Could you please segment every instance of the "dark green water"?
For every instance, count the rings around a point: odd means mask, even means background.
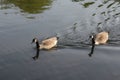
[[[0,0],[0,80],[120,80],[120,69],[119,71],[120,65],[120,27],[120,0]],[[39,59],[35,61],[31,58],[36,54],[36,50],[34,49],[34,45],[30,44],[33,38],[37,37],[41,40],[50,36],[53,36],[57,34],[60,37],[59,42],[60,47],[54,50],[46,51],[42,50],[40,53]],[[91,49],[91,42],[89,38],[91,34],[100,32],[101,31],[110,31],[108,44],[104,45],[96,46],[93,56],[89,57],[88,55]]]

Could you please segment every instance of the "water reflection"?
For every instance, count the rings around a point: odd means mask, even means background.
[[[83,4],[82,5],[86,8],[95,3],[96,2],[87,2]]]
[[[39,57],[39,53],[40,51],[38,47],[36,50],[36,55],[32,57],[34,59],[32,60],[37,60]]]
[[[99,14],[99,13],[96,13],[97,11],[102,11],[102,12],[100,12],[101,14],[104,14],[104,15],[109,13],[115,12],[120,7],[120,0],[113,0],[113,1],[110,1],[110,0],[94,0],[91,2],[87,0],[72,0],[72,2],[80,2],[80,5],[83,6],[84,8],[89,8],[90,5],[93,5],[95,7],[93,8],[94,10],[98,10],[93,13],[93,16],[95,16],[96,14]],[[102,8],[103,10],[100,9]],[[108,8],[109,10],[107,10]],[[117,12],[116,14],[118,14]],[[95,5],[92,4],[95,4]],[[100,2],[98,3],[98,2]],[[96,6],[96,5],[98,5]],[[106,10],[105,10],[106,9]]]
[[[83,1],[85,0],[72,0],[72,2],[78,2]]]
[[[20,11],[26,13],[33,14],[42,13],[44,10],[49,9],[51,4],[52,4],[52,0],[1,0],[0,3],[0,9],[3,9],[16,8],[14,7],[18,8],[16,7],[20,8]]]

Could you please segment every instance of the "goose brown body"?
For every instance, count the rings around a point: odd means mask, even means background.
[[[58,43],[57,37],[51,37],[53,38],[49,38],[47,39],[42,41],[39,48],[42,49],[50,49],[57,46],[57,41]]]
[[[106,44],[107,40],[108,42],[109,35],[108,37],[108,32],[104,32],[106,31],[98,33],[95,37],[95,45],[104,44]]]
[[[36,44],[36,48],[39,49],[46,49],[47,50],[57,46],[58,41],[58,37],[53,37],[46,39],[42,41],[41,42],[40,44],[37,38],[34,38],[32,42],[33,44],[35,41]]]

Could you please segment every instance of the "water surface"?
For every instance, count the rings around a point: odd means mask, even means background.
[[[119,61],[120,51],[120,1],[118,0],[1,0],[0,3],[0,80],[69,80],[120,80],[120,71],[119,69],[120,65]],[[37,37],[42,40],[50,36],[55,36],[56,34],[60,37],[59,42],[60,47],[49,51],[43,51],[45,50],[40,51],[40,57],[35,62],[32,58],[36,53],[35,46],[30,44],[33,38]],[[110,35],[108,43],[105,45],[96,46],[93,56],[89,57],[88,55],[91,49],[91,42],[89,38],[90,34],[95,34],[102,31],[109,31]]]

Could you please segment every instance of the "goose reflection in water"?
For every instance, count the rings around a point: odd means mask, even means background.
[[[37,47],[36,54],[36,55],[32,57],[35,61],[36,60],[39,58],[39,53],[40,51]]]

